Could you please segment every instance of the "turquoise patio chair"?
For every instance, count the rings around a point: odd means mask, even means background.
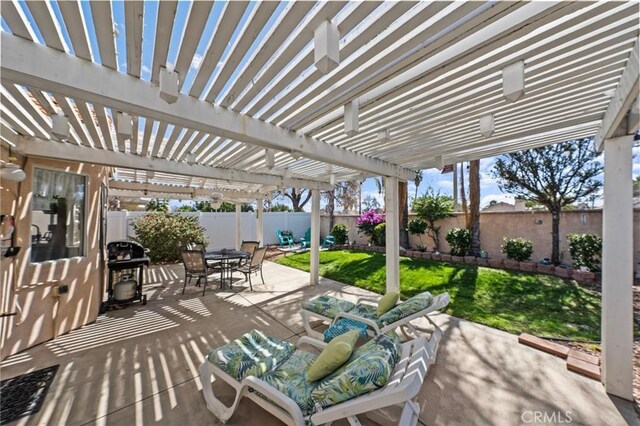
[[[308,228],[306,232],[304,237],[300,240],[301,248],[310,248],[311,244],[311,228]],[[323,248],[329,248],[335,246],[335,237],[331,235],[327,235],[324,239],[321,246]]]
[[[311,228],[308,228],[305,233],[304,237],[300,239],[301,247],[302,248],[309,248],[311,243]]]
[[[279,243],[279,247],[291,247],[295,244],[294,243],[292,236],[284,235],[280,229],[276,229],[276,233]]]
[[[330,248],[334,246],[335,244],[335,237],[332,235],[327,235],[324,239],[322,244],[321,247],[324,248]]]

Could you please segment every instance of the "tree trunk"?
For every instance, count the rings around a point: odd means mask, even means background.
[[[552,215],[552,249],[551,260],[554,265],[560,264],[559,239],[560,210],[560,208],[549,208]]]
[[[409,248],[409,240],[407,228],[408,226],[408,189],[407,182],[403,181],[399,181],[398,184],[399,208],[398,217],[399,215],[399,225],[400,229],[399,242],[400,246],[406,249]]]
[[[480,160],[474,160],[470,162],[469,181],[469,217],[468,226],[471,236],[471,249],[470,254],[473,256],[480,257],[480,176]]]
[[[335,216],[334,217],[335,207],[335,187],[331,190],[327,192],[328,199],[326,209],[329,216],[329,233],[333,229]]]
[[[466,192],[464,176],[464,163],[460,163],[460,191],[461,205],[465,218],[466,228],[470,228],[468,207],[466,197]]]

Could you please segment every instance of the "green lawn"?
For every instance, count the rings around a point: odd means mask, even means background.
[[[525,332],[541,336],[550,336],[586,340],[600,340],[600,294],[578,287],[574,282],[547,275],[522,273],[488,268],[401,257],[400,264],[401,289],[403,297],[409,297],[424,290],[436,294],[447,291],[451,297],[451,302],[446,310],[449,314],[517,334]],[[339,250],[320,252],[320,274],[328,278],[381,293],[385,291],[385,258],[383,254],[357,251]],[[310,252],[291,255],[278,259],[278,263],[305,271],[309,270]]]

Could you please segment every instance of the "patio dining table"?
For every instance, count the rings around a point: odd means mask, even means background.
[[[229,288],[231,288],[232,282],[232,267],[233,261],[238,260],[238,261],[251,258],[251,256],[249,252],[232,249],[222,249],[205,252],[205,261],[221,261],[221,288],[225,289],[225,276],[227,276],[229,281]]]

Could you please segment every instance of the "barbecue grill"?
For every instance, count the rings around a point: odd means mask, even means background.
[[[103,307],[103,311],[107,309],[114,304],[125,304],[140,301],[145,306],[148,298],[142,294],[143,278],[143,269],[145,265],[149,266],[150,260],[145,251],[144,246],[132,241],[122,240],[108,243],[107,248],[108,258],[107,262],[108,274],[108,286],[107,290],[108,298]]]

